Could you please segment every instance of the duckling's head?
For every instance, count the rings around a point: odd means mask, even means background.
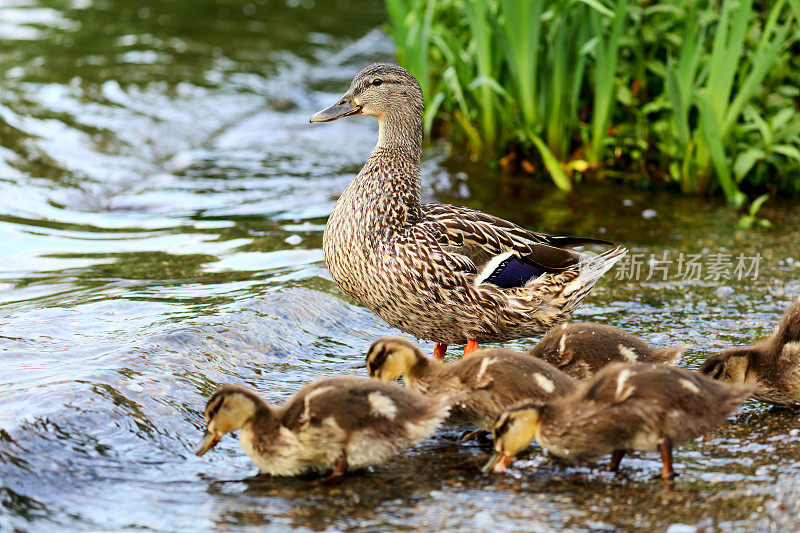
[[[252,392],[242,387],[234,385],[225,385],[216,390],[208,402],[205,409],[205,415],[206,430],[201,443],[196,451],[196,455],[201,456],[217,444],[224,434],[240,429],[253,420],[259,407],[263,402]]]
[[[370,377],[376,378],[389,383],[401,375],[408,375],[412,368],[427,360],[419,348],[411,341],[398,337],[387,337],[378,338],[369,348],[366,358],[366,364]]]
[[[493,430],[494,446],[495,453],[482,469],[483,472],[493,472],[498,473],[503,472],[510,463],[515,455],[528,447],[533,438],[539,434],[542,424],[542,411],[546,408],[531,404],[523,404],[507,410],[498,417]]]
[[[407,117],[420,120],[424,107],[421,89],[415,78],[405,69],[397,65],[385,63],[375,63],[365,68],[355,76],[347,93],[334,105],[317,113],[310,118],[310,122],[326,122],[354,114],[359,114],[375,116],[381,121],[385,119]]]
[[[711,378],[733,384],[757,383],[758,381],[756,374],[752,365],[753,358],[752,350],[745,348],[743,349],[733,349],[727,350],[711,355],[705,360],[701,366],[700,371]]]

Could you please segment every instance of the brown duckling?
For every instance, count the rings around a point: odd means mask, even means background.
[[[528,353],[547,362],[576,379],[584,380],[592,376],[604,367],[613,362],[635,362],[675,365],[679,362],[683,351],[691,345],[678,345],[666,348],[655,348],[640,338],[620,328],[602,324],[586,322],[576,322],[554,327]]]
[[[753,396],[760,401],[780,405],[800,404],[800,296],[786,311],[773,333],[767,338],[750,346],[728,349],[708,357],[701,367],[700,371],[715,379],[731,383],[744,383],[757,385],[758,389]]]
[[[484,431],[491,431],[497,417],[509,407],[523,401],[542,403],[572,391],[578,382],[541,360],[504,349],[482,349],[460,360],[450,363],[427,358],[415,343],[399,337],[382,337],[372,344],[366,356],[366,363],[370,376],[389,382],[402,375],[406,387],[427,396],[449,394],[454,396],[451,423],[469,423],[477,426]]]
[[[212,395],[205,409],[206,432],[196,453],[199,457],[216,445],[224,434],[241,429],[239,440],[244,451],[263,473],[278,476],[295,476],[311,470],[332,471],[331,477],[353,470],[381,463],[404,448],[411,446],[431,435],[437,426],[447,415],[451,401],[449,397],[424,398],[399,386],[372,379],[352,377],[333,377],[313,382],[301,389],[283,406],[273,408],[248,389],[234,385],[223,385]]]
[[[499,416],[494,429],[495,454],[484,467],[484,471],[502,472],[516,454],[525,449],[533,438],[543,447],[556,456],[576,462],[608,454],[613,454],[607,470],[616,472],[626,451],[660,451],[663,464],[661,478],[668,479],[673,476],[672,447],[686,442],[715,428],[751,394],[755,387],[744,385],[729,385],[708,378],[698,373],[663,365],[614,363],[601,371],[572,394],[544,405],[518,405]]]

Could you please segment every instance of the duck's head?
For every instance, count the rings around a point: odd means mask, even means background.
[[[417,365],[428,360],[413,342],[397,337],[381,337],[370,346],[366,356],[366,364],[370,377],[376,378],[386,382],[391,381],[402,375],[406,375]]]
[[[494,454],[482,469],[483,472],[490,472],[501,473],[510,464],[516,454],[527,448],[535,436],[539,434],[542,424],[542,411],[544,407],[528,404],[522,405],[509,409],[499,416],[493,429],[494,447]]]
[[[360,114],[374,116],[381,120],[406,116],[421,118],[424,107],[422,93],[417,81],[408,71],[397,65],[385,63],[375,63],[365,68],[355,76],[346,94],[334,105],[318,112],[309,119],[310,122],[327,122],[349,115]]]
[[[754,354],[752,348],[733,348],[711,355],[705,360],[701,366],[700,371],[711,378],[729,383],[735,384],[758,383],[757,375],[752,363],[757,354]]]
[[[240,429],[253,420],[262,402],[254,393],[242,387],[234,385],[224,385],[217,390],[208,401],[204,414],[206,426],[202,441],[196,451],[196,455],[201,456],[217,444],[223,435]]]

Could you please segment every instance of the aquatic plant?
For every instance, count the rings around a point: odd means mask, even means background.
[[[585,176],[601,179],[618,177],[676,184],[685,193],[723,192],[728,202],[740,207],[746,199],[742,189],[800,192],[800,114],[796,103],[799,96],[800,0],[761,2],[750,0],[470,0],[387,0],[391,34],[397,46],[398,58],[420,81],[426,101],[425,130],[507,166],[534,172],[544,169],[559,188],[566,190]]]

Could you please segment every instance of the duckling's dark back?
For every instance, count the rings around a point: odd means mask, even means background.
[[[312,423],[319,422],[328,417],[333,417],[339,427],[346,431],[354,431],[367,426],[383,423],[401,425],[407,422],[446,416],[448,402],[446,398],[427,399],[392,383],[386,383],[376,379],[341,376],[314,381],[302,389],[285,405],[281,419],[284,425],[291,429],[308,421]]]
[[[655,348],[640,338],[620,328],[602,324],[586,322],[566,323],[551,329],[528,353],[557,367],[577,379],[587,379],[609,364],[615,362],[649,362],[663,364],[674,364],[680,359],[680,355],[687,346],[683,345],[663,349]]]
[[[471,383],[473,386],[507,390],[510,395],[538,393],[543,397],[559,396],[573,391],[577,383],[569,376],[545,361],[502,348],[493,348],[479,351],[457,362],[456,375],[466,383]]]
[[[733,385],[711,379],[697,372],[661,365],[616,363],[607,367],[597,374],[581,393],[586,401],[594,402],[599,406],[628,406],[639,411],[639,405],[652,412],[653,419],[663,419],[670,427],[675,441],[682,441],[710,430],[720,423],[757,389],[752,385]]]

